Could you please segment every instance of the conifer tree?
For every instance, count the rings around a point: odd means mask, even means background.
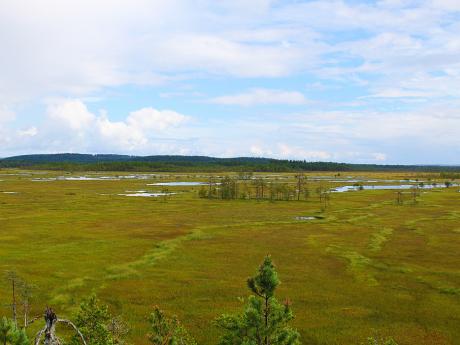
[[[151,330],[148,336],[150,342],[154,345],[196,345],[195,341],[181,324],[175,316],[171,317],[166,316],[166,314],[155,305],[154,309],[149,318]]]
[[[105,305],[101,305],[100,302],[95,295],[92,295],[80,304],[80,308],[75,319],[75,324],[79,329],[85,338],[88,345],[110,345],[114,343],[112,337],[109,327],[111,316],[108,311],[108,307]],[[80,345],[80,340],[76,335],[72,340],[72,345]]]
[[[385,339],[381,338],[369,337],[367,340],[367,345],[398,345],[396,341],[392,338],[389,338]]]
[[[247,283],[249,288],[253,294],[249,297],[242,314],[236,315],[222,315],[216,321],[217,326],[225,331],[220,341],[220,345],[295,345],[300,344],[300,335],[296,330],[289,327],[289,323],[294,317],[288,302],[281,304],[275,297],[275,291],[280,282],[276,270],[269,255],[264,260],[255,276],[248,279]]]
[[[14,321],[10,320],[5,317],[0,319],[0,345],[29,345],[29,341],[26,334],[24,329],[21,329],[17,327]]]

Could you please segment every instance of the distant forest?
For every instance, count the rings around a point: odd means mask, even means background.
[[[418,165],[388,165],[366,164],[356,164],[329,162],[310,162],[303,160],[282,160],[266,158],[245,157],[229,158],[219,158],[203,156],[183,156],[173,155],[137,156],[106,154],[78,154],[64,153],[62,154],[42,154],[17,156],[0,159],[0,168],[25,168],[47,170],[80,171],[131,171],[148,172],[152,171],[161,172],[217,172],[232,171],[239,172],[243,171],[254,172],[287,172],[310,171],[399,171],[430,172],[460,172],[460,166]]]

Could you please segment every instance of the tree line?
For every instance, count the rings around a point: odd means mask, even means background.
[[[60,154],[24,155],[0,159],[0,168],[28,168],[48,170],[79,171],[140,171],[181,172],[215,172],[232,171],[277,172],[324,171],[398,171],[460,173],[460,166],[396,165],[357,164],[330,162],[311,162],[304,160],[284,160],[268,158],[251,157],[219,158],[203,156],[180,156],[174,155],[166,156],[162,155],[150,156],[106,155],[72,154]]]

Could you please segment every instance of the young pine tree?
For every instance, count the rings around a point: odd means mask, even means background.
[[[387,338],[387,339],[371,337],[367,339],[367,345],[398,345],[396,341],[392,338]]]
[[[105,305],[101,305],[100,302],[95,295],[92,295],[80,304],[80,308],[75,319],[75,324],[83,335],[88,345],[110,345],[114,344],[109,327],[111,316],[108,311],[108,307]],[[72,345],[81,345],[80,340],[76,335],[72,340]]]
[[[300,335],[296,330],[289,327],[289,323],[294,317],[288,302],[284,304],[279,303],[275,296],[275,291],[280,282],[270,256],[266,256],[255,277],[247,279],[248,286],[254,295],[249,297],[242,314],[236,315],[222,315],[216,321],[217,326],[225,331],[220,341],[220,345],[296,345],[300,344]]]
[[[0,319],[0,345],[29,345],[29,341],[26,334],[24,329],[19,329],[14,322],[15,321],[10,320],[5,317]]]
[[[156,305],[149,318],[151,331],[148,335],[150,342],[154,345],[196,345],[195,341],[189,334],[185,328],[183,327],[175,316],[171,317],[166,316]]]

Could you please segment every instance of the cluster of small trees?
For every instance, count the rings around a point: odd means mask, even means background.
[[[11,299],[12,321],[17,327],[18,323],[19,313],[23,314],[22,315],[22,319],[23,327],[25,328],[34,321],[34,319],[30,319],[29,315],[30,309],[30,299],[35,286],[28,283],[23,279],[14,271],[5,271],[5,278],[11,286],[11,290],[12,294]]]
[[[421,182],[418,184],[413,186],[408,194],[410,194],[410,198],[413,204],[416,204],[421,193],[420,190],[424,188],[425,184]],[[404,195],[402,191],[398,191],[397,193],[396,191],[396,204],[399,205],[403,205],[405,201]],[[452,182],[446,181],[444,183],[445,188],[449,188],[452,186]],[[437,186],[437,182],[433,182],[431,186],[436,187]]]
[[[226,176],[218,180],[210,179],[207,186],[203,186],[199,192],[199,198],[220,199],[228,200],[235,199],[239,199],[272,200],[270,201],[281,200],[287,201],[294,200],[308,200],[310,196],[310,191],[307,185],[307,178],[303,175],[296,175],[296,184],[274,181],[268,181],[263,178],[253,178],[252,175],[240,175],[233,177]]]
[[[218,180],[211,178],[206,186],[202,186],[198,193],[199,198],[230,200],[238,199],[245,200],[293,201],[305,201],[309,200],[311,196],[311,192],[308,186],[308,181],[306,176],[302,174],[295,175],[296,184],[276,181],[268,181],[262,178],[253,178],[251,173],[250,177],[241,178],[241,176],[233,177],[226,176]],[[323,210],[327,209],[330,205],[331,194],[329,189],[321,184],[314,189]]]
[[[300,333],[289,325],[294,318],[288,298],[284,303],[280,303],[275,296],[275,291],[280,283],[277,272],[270,256],[266,256],[255,275],[247,280],[247,285],[252,294],[245,300],[243,311],[237,314],[224,314],[218,317],[214,323],[222,332],[218,345],[301,345]],[[114,317],[109,313],[107,306],[100,303],[96,296],[92,295],[81,303],[73,323],[67,320],[59,319],[52,309],[48,308],[45,313],[45,327],[36,335],[34,345],[38,345],[42,336],[44,335],[43,345],[61,345],[62,341],[55,334],[55,323],[62,322],[71,326],[75,331],[75,335],[68,341],[69,345],[125,345],[129,330],[127,325],[120,316]],[[156,305],[149,317],[150,332],[146,335],[152,345],[197,345],[196,341],[175,316],[168,316]],[[10,320],[4,317],[0,321],[0,345],[29,345],[30,343],[25,330],[26,326],[20,328],[14,320]],[[368,345],[398,345],[391,339],[383,339],[369,338]]]

